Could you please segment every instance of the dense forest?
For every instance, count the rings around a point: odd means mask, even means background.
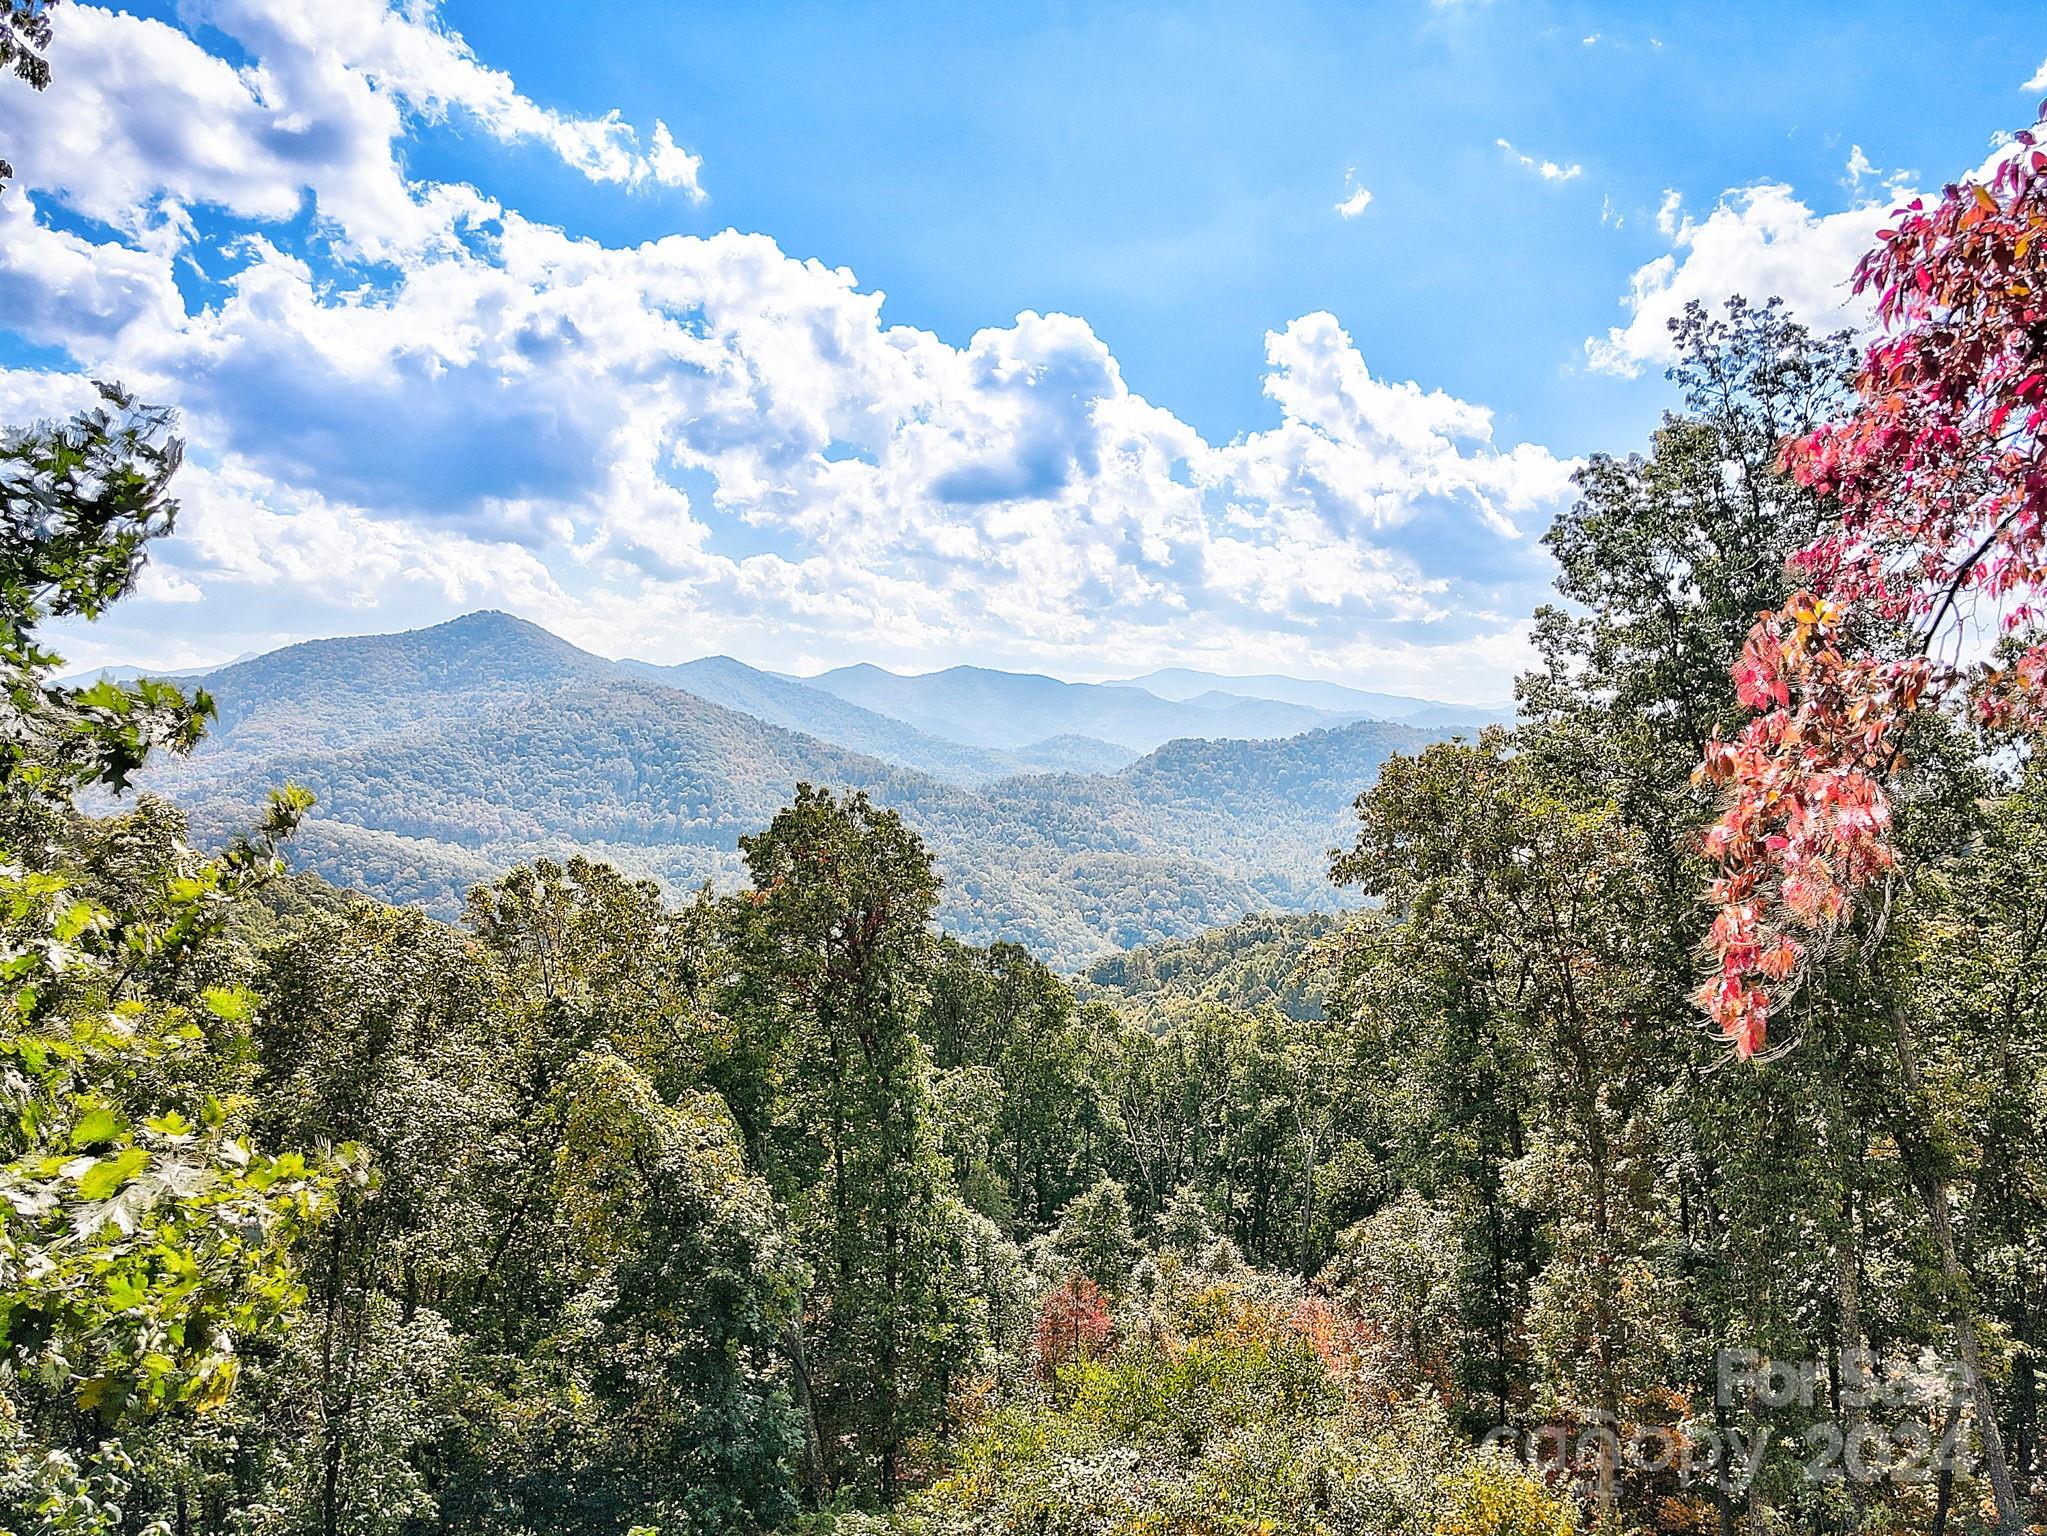
[[[858,787],[805,785],[734,833],[741,881],[683,897],[581,852],[481,870],[456,917],[389,903],[286,865],[312,795],[287,783],[233,835],[197,837],[177,803],[131,790],[150,759],[187,757],[229,710],[155,679],[63,685],[45,633],[119,602],[175,522],[175,422],[109,384],[99,409],[0,443],[0,975],[0,1531],[238,1536],[1037,1533],[1041,1536],[1564,1536],[1564,1532],[2015,1532],[2047,1516],[2040,1356],[2047,1334],[2047,770],[2037,760],[2047,661],[2029,604],[2047,580],[2047,159],[2023,134],[1993,179],[1900,214],[1862,270],[1887,331],[1864,355],[1762,303],[1685,316],[1673,411],[1641,453],[1592,459],[1547,541],[1561,572],[1512,726],[1381,754],[1327,871],[1349,913],[1264,917],[1100,960],[1069,981],[1022,944],[945,934],[935,853],[905,813]],[[603,842],[624,799],[576,782],[568,732],[621,736],[616,760],[658,780],[629,692],[581,680],[543,725],[491,716],[504,755],[433,772],[329,774],[323,793],[393,795],[452,837],[474,772],[544,774],[571,836]],[[1171,768],[1225,748],[1189,742],[1125,771],[1138,809],[1223,838],[1230,810],[1175,801]],[[1209,776],[1254,807],[1260,784],[1236,762]],[[729,804],[661,801],[665,815],[730,818]]]

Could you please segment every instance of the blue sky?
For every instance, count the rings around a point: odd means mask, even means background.
[[[607,8],[607,23],[564,50],[519,5],[451,4],[443,13],[481,52],[522,79],[544,78],[576,108],[689,121],[712,197],[701,209],[596,198],[561,169],[522,189],[522,208],[615,241],[733,226],[772,233],[790,253],[847,265],[889,294],[892,316],[957,342],[1026,308],[1083,314],[1122,361],[1133,386],[1216,440],[1264,424],[1271,414],[1259,391],[1263,332],[1316,309],[1336,313],[1381,372],[1492,405],[1502,425],[1573,453],[1614,446],[1653,422],[1661,392],[1624,389],[1581,368],[1583,339],[1617,322],[1631,271],[1666,251],[1653,217],[1668,188],[1707,208],[1727,188],[1786,181],[1822,211],[1839,206],[1851,143],[1877,165],[1951,175],[1980,161],[1990,133],[2017,124],[2030,104],[2017,89],[2047,54],[2047,24],[2022,4],[1557,5],[1405,2],[1367,5],[711,6],[635,3]],[[1583,172],[1560,186],[1529,176],[1496,147],[1499,138]],[[1351,169],[1374,196],[1368,217],[1330,218]],[[490,175],[486,160],[449,158],[442,170]],[[1619,231],[1599,219],[1606,198],[1626,217]]]
[[[716,650],[799,670],[859,658],[919,669],[964,660],[1089,677],[1171,663],[1298,672],[1479,700],[1504,695],[1549,575],[1537,543],[1581,454],[1636,448],[1666,403],[1660,320],[1686,298],[1778,291],[1818,323],[1854,322],[1841,281],[1893,195],[1968,172],[2031,113],[2047,32],[2023,5],[1538,5],[1506,0],[1330,6],[608,5],[570,25],[541,5],[194,0],[111,11],[65,3],[50,92],[0,91],[0,147],[23,173],[0,209],[0,368],[19,411],[66,409],[84,371],[117,372],[182,407],[193,450],[184,529],[129,609],[66,640],[75,659],[196,662],[312,635],[404,627],[486,604],[519,611],[599,650],[674,659]]]

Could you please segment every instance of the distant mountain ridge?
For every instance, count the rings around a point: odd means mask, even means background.
[[[947,884],[942,922],[964,938],[1015,938],[1064,968],[1130,945],[1192,933],[1260,910],[1325,911],[1342,905],[1325,876],[1328,851],[1345,836],[1351,802],[1392,752],[1418,750],[1430,734],[1371,721],[1274,740],[1176,740],[1111,775],[1071,772],[995,778],[970,787],[780,725],[582,651],[537,626],[500,614],[476,614],[422,631],[296,645],[206,675],[221,710],[216,730],[191,758],[151,768],[142,785],[187,807],[197,834],[216,839],[244,824],[271,785],[295,778],[321,798],[292,856],[336,881],[452,914],[466,887],[526,858],[581,849],[684,891],[701,880],[738,881],[737,837],[765,824],[799,781],[865,791],[901,812],[931,845]],[[722,673],[727,689],[761,687],[754,669],[698,668],[696,681]],[[879,730],[871,721],[843,715],[834,728]]]
[[[729,657],[717,656],[674,665],[663,665],[628,659],[617,664],[624,671],[673,686],[756,717],[961,784],[976,784],[1022,773],[1049,771],[1111,772],[1135,759],[1136,753],[1093,738],[1057,734],[1010,751],[981,748],[921,730],[916,726],[783,675],[757,669]]]
[[[1187,736],[1263,739],[1283,737],[1357,717],[1272,700],[1232,698],[1195,702],[1169,700],[1132,686],[1068,682],[1047,676],[964,666],[923,674],[898,674],[863,662],[804,679],[805,684],[935,734],[993,749],[1016,749],[1053,735],[1078,735],[1110,741],[1141,752]]]
[[[1275,674],[1231,675],[1169,667],[1121,682],[1087,683],[966,665],[925,673],[899,673],[861,662],[806,677],[763,669],[722,654],[674,664],[598,657],[514,616],[485,609],[414,633],[460,634],[489,624],[530,629],[549,661],[505,681],[524,686],[539,676],[622,674],[650,679],[785,727],[966,786],[1027,772],[1114,772],[1144,753],[1175,739],[1275,739],[1363,718],[1465,730],[1513,720],[1512,705],[1464,705]],[[234,666],[294,656],[300,645],[218,666],[149,674],[195,681],[229,673]],[[125,665],[71,680],[103,675],[129,681],[149,670]],[[392,636],[360,636],[373,670],[379,665],[377,642]]]
[[[1141,688],[1165,699],[1194,703],[1235,698],[1255,698],[1383,720],[1459,724],[1512,723],[1512,704],[1469,705],[1363,690],[1325,680],[1303,679],[1278,674],[1228,675],[1185,668],[1166,668],[1125,680],[1123,685]]]

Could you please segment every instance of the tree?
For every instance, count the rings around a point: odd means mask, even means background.
[[[2028,129],[1985,180],[1951,184],[1931,210],[1920,199],[1900,211],[1856,269],[1856,290],[1874,293],[1883,334],[1866,351],[1852,413],[1788,443],[1784,457],[1801,483],[1839,502],[1838,522],[1791,560],[1805,587],[1754,624],[1733,671],[1740,700],[1754,715],[1734,738],[1707,744],[1700,776],[1723,787],[1722,809],[1705,842],[1720,871],[1711,888],[1713,970],[1698,1001],[1743,1057],[1763,1051],[1771,1018],[1839,953],[1872,886],[1887,897],[1861,935],[1865,950],[1882,934],[1884,910],[1901,893],[1897,790],[1912,755],[1943,739],[1936,708],[1965,699],[1987,729],[2035,734],[2047,719],[2047,645],[2034,604],[2047,580],[2047,316],[2036,297],[2047,274],[2047,158]],[[1950,1168],[1927,1124],[1922,1045],[1898,998],[1889,1004],[1899,1090],[1920,1112],[1897,1117],[1899,1132],[1949,1292],[1958,1358],[1971,1387],[2000,1529],[2016,1529],[2022,1518],[1983,1364],[1981,1329],[1957,1232]],[[1989,657],[1970,661],[1969,646],[1996,639]]]
[[[148,543],[168,530],[176,509],[164,494],[180,455],[167,418],[104,386],[106,405],[59,427],[9,433],[0,446],[0,896],[0,1050],[8,1112],[0,1138],[0,1358],[5,1368],[0,1479],[14,1480],[31,1463],[74,1468],[79,1441],[104,1475],[60,1476],[41,1493],[49,1520],[92,1529],[127,1482],[128,1459],[114,1435],[153,1420],[218,1412],[235,1390],[243,1346],[278,1333],[300,1297],[294,1250],[341,1180],[360,1173],[352,1148],[325,1160],[259,1151],[248,1138],[248,1101],[218,1072],[260,1007],[245,986],[207,983],[208,956],[234,904],[282,870],[278,849],[310,803],[299,790],[279,791],[264,822],[211,859],[194,854],[161,817],[132,817],[144,853],[116,851],[70,803],[74,792],[121,789],[157,742],[189,747],[206,712],[163,683],[69,689],[48,680],[59,660],[36,635],[46,617],[94,617],[132,588]],[[146,863],[144,879],[126,880],[109,862]]]
[[[0,433],[0,684],[7,706],[0,713],[0,782],[57,797],[94,784],[122,791],[154,746],[187,751],[201,736],[213,706],[203,691],[188,700],[173,684],[147,678],[123,685],[103,679],[83,688],[48,681],[61,659],[37,642],[36,631],[47,619],[93,619],[133,589],[148,545],[173,530],[178,506],[166,493],[184,452],[167,410],[140,405],[117,385],[100,384],[103,406],[78,414],[69,423]]]
[[[1840,929],[1859,893],[1897,867],[1888,785],[1902,764],[1918,712],[1964,695],[1987,727],[2034,731],[2047,721],[2047,648],[2035,603],[2047,581],[2047,316],[2037,300],[2047,268],[2047,158],[2027,129],[1985,182],[1951,183],[1931,210],[1915,198],[1856,267],[1855,290],[1873,293],[1885,334],[1867,349],[1851,415],[1790,441],[1785,458],[1799,482],[1839,502],[1839,521],[1792,558],[1806,587],[1753,625],[1734,672],[1740,700],[1755,715],[1733,739],[1708,743],[1701,772],[1724,787],[1723,809],[1707,844],[1719,866],[1711,947],[1718,965],[1700,1001],[1744,1056],[1763,1048],[1769,1016],[1805,973],[1809,946]],[[1988,659],[1964,661],[1971,634],[2004,638]]]
[[[1454,1388],[1454,1365],[1464,1341],[1458,1263],[1464,1241],[1452,1213],[1410,1192],[1343,1232],[1336,1254],[1319,1277],[1318,1286],[1341,1303],[1346,1315],[1363,1323],[1375,1385],[1406,1395],[1428,1385],[1446,1394]]]
[[[608,1051],[580,1059],[564,1087],[569,1109],[557,1164],[557,1221],[575,1289],[563,1310],[591,1333],[576,1362],[575,1461],[532,1486],[553,1485],[541,1507],[551,1528],[589,1529],[607,1514],[615,1528],[638,1518],[664,1529],[735,1533],[777,1529],[795,1512],[792,1466],[801,1447],[801,1427],[792,1409],[781,1345],[796,1314],[801,1272],[789,1233],[763,1182],[744,1166],[743,1150],[722,1100],[706,1092],[663,1103],[644,1074]]]
[[[1063,1262],[1111,1296],[1122,1292],[1139,1249],[1131,1230],[1128,1202],[1120,1182],[1105,1177],[1089,1190],[1075,1197],[1062,1213],[1050,1243],[1051,1251]]]
[[[1664,1306],[1671,1211],[1649,1174],[1658,1110],[1652,1043],[1639,1028],[1646,981],[1635,914],[1650,896],[1640,845],[1609,802],[1582,803],[1545,778],[1541,759],[1513,753],[1506,734],[1495,729],[1475,745],[1448,743],[1388,763],[1377,786],[1358,798],[1358,841],[1333,862],[1334,877],[1382,900],[1399,925],[1400,975],[1468,991],[1463,1002],[1521,1071],[1533,1136],[1518,1158],[1528,1182],[1517,1198],[1543,1215],[1553,1256],[1532,1300],[1548,1307],[1543,1396],[1560,1409],[1575,1405],[1615,1435],[1655,1378],[1668,1329]],[[1620,1492],[1618,1442],[1600,1447],[1596,1496],[1602,1520],[1612,1518]]]
[[[1047,1292],[1041,1303],[1033,1341],[1040,1376],[1049,1384],[1055,1380],[1060,1366],[1098,1354],[1107,1344],[1114,1331],[1107,1301],[1098,1285],[1084,1273],[1069,1274]]]
[[[941,1070],[987,1069],[993,1080],[985,1102],[992,1114],[987,1151],[991,1170],[1005,1185],[999,1213],[1019,1235],[1045,1229],[1073,1196],[1090,1186],[1106,1167],[1113,1140],[1099,1072],[1102,1016],[1076,1009],[1072,991],[1044,964],[1015,943],[1000,943],[979,950],[944,936],[937,941],[927,1000],[917,1028]]]
[[[735,967],[723,1007],[767,1046],[777,1089],[770,1121],[753,1130],[757,1159],[793,1219],[813,1280],[804,1320],[789,1340],[813,1486],[865,1486],[886,1501],[902,1486],[911,1439],[945,1421],[954,1391],[977,1368],[985,1340],[987,1301],[969,1286],[973,1231],[938,1145],[927,1054],[913,1027],[922,1010],[934,943],[929,924],[939,891],[929,853],[895,813],[878,809],[861,793],[844,798],[800,784],[794,800],[763,833],[740,840],[753,885],[730,902],[730,941]]]

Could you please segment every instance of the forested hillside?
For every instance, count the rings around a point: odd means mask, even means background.
[[[1177,741],[1115,774],[1006,777],[971,790],[819,741],[656,682],[634,680],[535,627],[503,615],[480,614],[420,632],[305,644],[207,676],[220,716],[206,742],[188,758],[158,765],[141,782],[185,806],[203,838],[230,835],[276,782],[303,783],[319,800],[291,855],[336,882],[453,918],[470,884],[533,856],[593,852],[683,894],[707,878],[728,887],[740,877],[739,836],[764,822],[802,781],[859,787],[900,810],[932,847],[948,885],[941,916],[948,929],[977,942],[1009,937],[1065,968],[1125,945],[1194,932],[1258,909],[1327,909],[1338,901],[1322,874],[1356,793],[1388,755],[1428,739],[1403,727],[1361,723],[1277,741]]]

